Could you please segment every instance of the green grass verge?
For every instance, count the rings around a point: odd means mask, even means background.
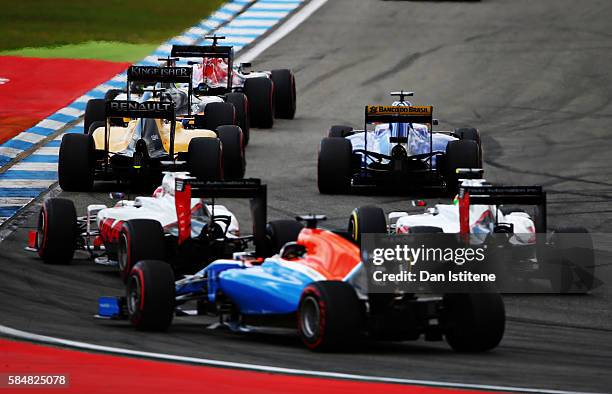
[[[0,51],[0,56],[4,55],[49,58],[93,59],[133,63],[147,56],[157,48],[158,44],[134,44],[118,42],[106,42],[90,41],[85,43],[64,45],[55,47],[31,47],[5,51]]]
[[[0,13],[0,52],[25,48],[24,53],[32,53],[30,48],[41,48],[40,53],[53,57],[60,57],[51,54],[52,47],[57,47],[58,53],[74,53],[83,55],[79,48],[65,45],[92,46],[102,54],[110,53],[112,45],[100,44],[95,42],[104,42],[158,45],[167,39],[177,35],[188,27],[194,25],[221,5],[225,0],[175,0],[169,1],[149,0],[17,0],[5,2]],[[114,60],[122,58],[132,60],[139,57],[128,54],[133,50],[144,50],[144,46],[122,48],[119,44],[116,50],[125,49],[124,54],[111,53],[109,57]]]

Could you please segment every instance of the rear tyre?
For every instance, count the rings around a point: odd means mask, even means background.
[[[145,260],[162,260],[165,258],[164,237],[164,231],[161,225],[158,221],[150,219],[132,219],[123,223],[119,238],[119,242],[117,250],[117,256],[121,278],[125,281],[127,280],[133,267],[140,261]]]
[[[237,121],[237,125],[241,128],[243,134],[244,140],[244,146],[248,145],[250,137],[250,120],[247,96],[243,93],[228,93],[226,96],[226,101],[234,105],[236,112]]]
[[[342,138],[324,138],[321,142],[317,166],[317,182],[320,193],[327,194],[337,194],[348,193],[351,187],[352,163],[352,146],[350,141]]]
[[[164,261],[146,260],[140,262],[133,267],[127,281],[127,300],[128,314],[131,324],[140,330],[157,331],[166,331],[172,322],[175,306],[175,292],[174,275],[171,266]]]
[[[445,338],[452,349],[458,352],[482,352],[490,350],[496,347],[503,337],[505,326],[505,311],[502,297],[497,293],[489,293],[469,294],[448,294],[444,296],[443,303],[444,307],[442,322]]]
[[[478,144],[474,141],[470,140],[459,140],[449,142],[446,148],[445,162],[446,164],[446,180],[449,191],[454,192],[458,189],[459,176],[456,171],[458,168],[480,168],[480,160]]]
[[[274,123],[274,116],[275,112],[274,101],[274,86],[271,79],[264,77],[258,77],[256,78],[249,78],[245,81],[243,89],[248,98],[249,109],[251,124],[252,126],[260,128],[272,128]]]
[[[550,271],[548,275],[551,281],[552,290],[562,293],[586,293],[592,289],[595,281],[594,277],[595,268],[593,242],[590,233],[584,227],[569,227],[555,230],[552,235],[550,241],[553,247],[553,264],[548,264]]]
[[[206,105],[205,110],[204,125],[206,129],[215,131],[219,126],[228,125],[237,125],[236,110],[233,104],[222,102],[214,102]]]
[[[279,252],[284,245],[289,242],[293,242],[297,241],[300,231],[304,228],[303,224],[295,220],[276,220],[268,223],[266,227],[266,235],[269,245],[269,255],[273,255]]]
[[[72,260],[76,246],[76,242],[78,235],[78,231],[76,211],[73,203],[71,200],[60,198],[51,198],[44,201],[39,214],[37,230],[37,238],[36,242],[40,258],[47,264],[67,264]]]
[[[224,179],[240,179],[244,177],[246,166],[246,162],[242,130],[237,126],[219,126],[216,130],[220,141],[221,141],[223,169],[223,175]]]
[[[353,344],[357,340],[364,323],[364,314],[363,307],[351,285],[341,281],[321,281],[312,283],[303,290],[298,309],[298,332],[304,344],[310,349],[316,351],[327,351],[340,349]]]
[[[296,96],[295,79],[293,74],[289,69],[271,70],[271,78],[274,84],[274,95],[275,117],[283,119],[292,119],[295,117],[296,107]]]
[[[454,130],[454,134],[461,140],[470,140],[474,141],[478,144],[480,169],[482,167],[483,158],[482,151],[482,147],[481,140],[479,132],[476,128],[458,128]]]
[[[88,134],[80,134],[70,133],[63,136],[59,151],[58,174],[60,187],[65,191],[79,191],[86,192],[91,190],[94,182],[95,148],[93,137]]]
[[[191,140],[188,147],[187,163],[191,175],[201,180],[223,180],[223,157],[221,149],[221,141],[217,138],[196,137]]]
[[[106,122],[105,111],[105,99],[90,99],[87,103],[85,111],[84,122],[84,134],[88,133],[89,130],[92,123],[97,122]]]
[[[328,133],[328,137],[333,138],[344,138],[353,134],[353,129],[351,126],[339,125],[332,125]]]
[[[386,218],[384,212],[381,208],[374,206],[364,206],[354,209],[349,219],[348,228],[348,232],[352,239],[360,246],[362,239],[362,234],[371,233],[383,234],[387,233],[387,229]]]

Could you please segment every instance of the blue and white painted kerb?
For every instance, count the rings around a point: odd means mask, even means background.
[[[226,3],[206,19],[159,46],[156,51],[136,64],[141,65],[158,65],[158,59],[169,55],[172,45],[188,45],[200,42],[204,36],[213,32],[227,37],[222,44],[234,46],[236,52],[255,41],[301,5],[305,0],[233,0]],[[59,150],[62,134],[15,164],[6,171],[0,174],[0,225],[39,195],[49,189],[57,180],[57,167]],[[25,154],[36,145],[67,125],[73,123],[83,115],[87,101],[94,98],[103,98],[106,91],[113,88],[125,88],[126,74],[121,73],[93,89],[31,128],[22,132],[10,140],[0,145],[0,168],[13,162],[18,155]],[[83,123],[79,122],[64,133],[83,133]]]

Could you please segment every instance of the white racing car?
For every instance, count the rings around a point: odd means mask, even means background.
[[[66,264],[72,260],[75,250],[85,250],[97,264],[117,266],[125,279],[135,263],[142,260],[162,260],[171,262],[174,266],[189,269],[201,267],[216,258],[231,256],[235,252],[241,252],[252,237],[240,235],[240,228],[236,217],[225,206],[214,203],[215,193],[211,192],[212,203],[206,203],[200,198],[185,199],[175,192],[175,178],[187,173],[166,173],[161,186],[157,188],[151,197],[137,197],[133,200],[120,200],[112,207],[101,205],[89,205],[85,216],[77,217],[75,206],[71,200],[60,198],[50,198],[45,200],[40,211],[37,230],[31,232],[28,249],[36,251],[46,264]],[[242,180],[233,182],[212,182],[221,190],[259,180]],[[232,189],[223,196],[232,198]]]
[[[362,233],[414,234],[437,233],[468,235],[471,243],[485,246],[490,251],[500,251],[495,255],[501,261],[504,289],[517,289],[517,283],[529,278],[549,279],[553,292],[583,292],[591,290],[597,282],[594,276],[594,255],[593,242],[588,230],[580,227],[562,228],[548,232],[546,213],[546,194],[540,186],[494,186],[482,179],[462,180],[459,194],[451,204],[437,204],[420,213],[398,211],[390,212],[387,218],[382,209],[374,206],[364,206],[354,210],[349,221],[348,232],[357,242],[361,242]],[[531,206],[535,208],[531,214],[517,206]],[[424,206],[425,202],[419,201],[416,206]]]

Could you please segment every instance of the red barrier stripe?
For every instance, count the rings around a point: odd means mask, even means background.
[[[8,56],[0,56],[0,127],[0,143],[33,126],[39,121],[59,110],[98,85],[108,80],[128,67],[129,63],[121,63],[95,60],[77,59],[49,59]]]
[[[2,357],[0,364],[0,377],[4,374],[69,374],[69,387],[53,389],[61,393],[128,392],[132,394],[145,394],[168,392],[193,393],[214,393],[235,394],[242,393],[257,394],[292,393],[301,394],[324,393],[350,394],[354,393],[383,394],[409,393],[416,394],[485,393],[479,391],[380,383],[360,382],[355,381],[295,376],[181,364],[77,351],[16,341],[0,340],[0,353]],[[20,389],[19,393],[35,392],[40,393],[40,387],[31,389]]]

